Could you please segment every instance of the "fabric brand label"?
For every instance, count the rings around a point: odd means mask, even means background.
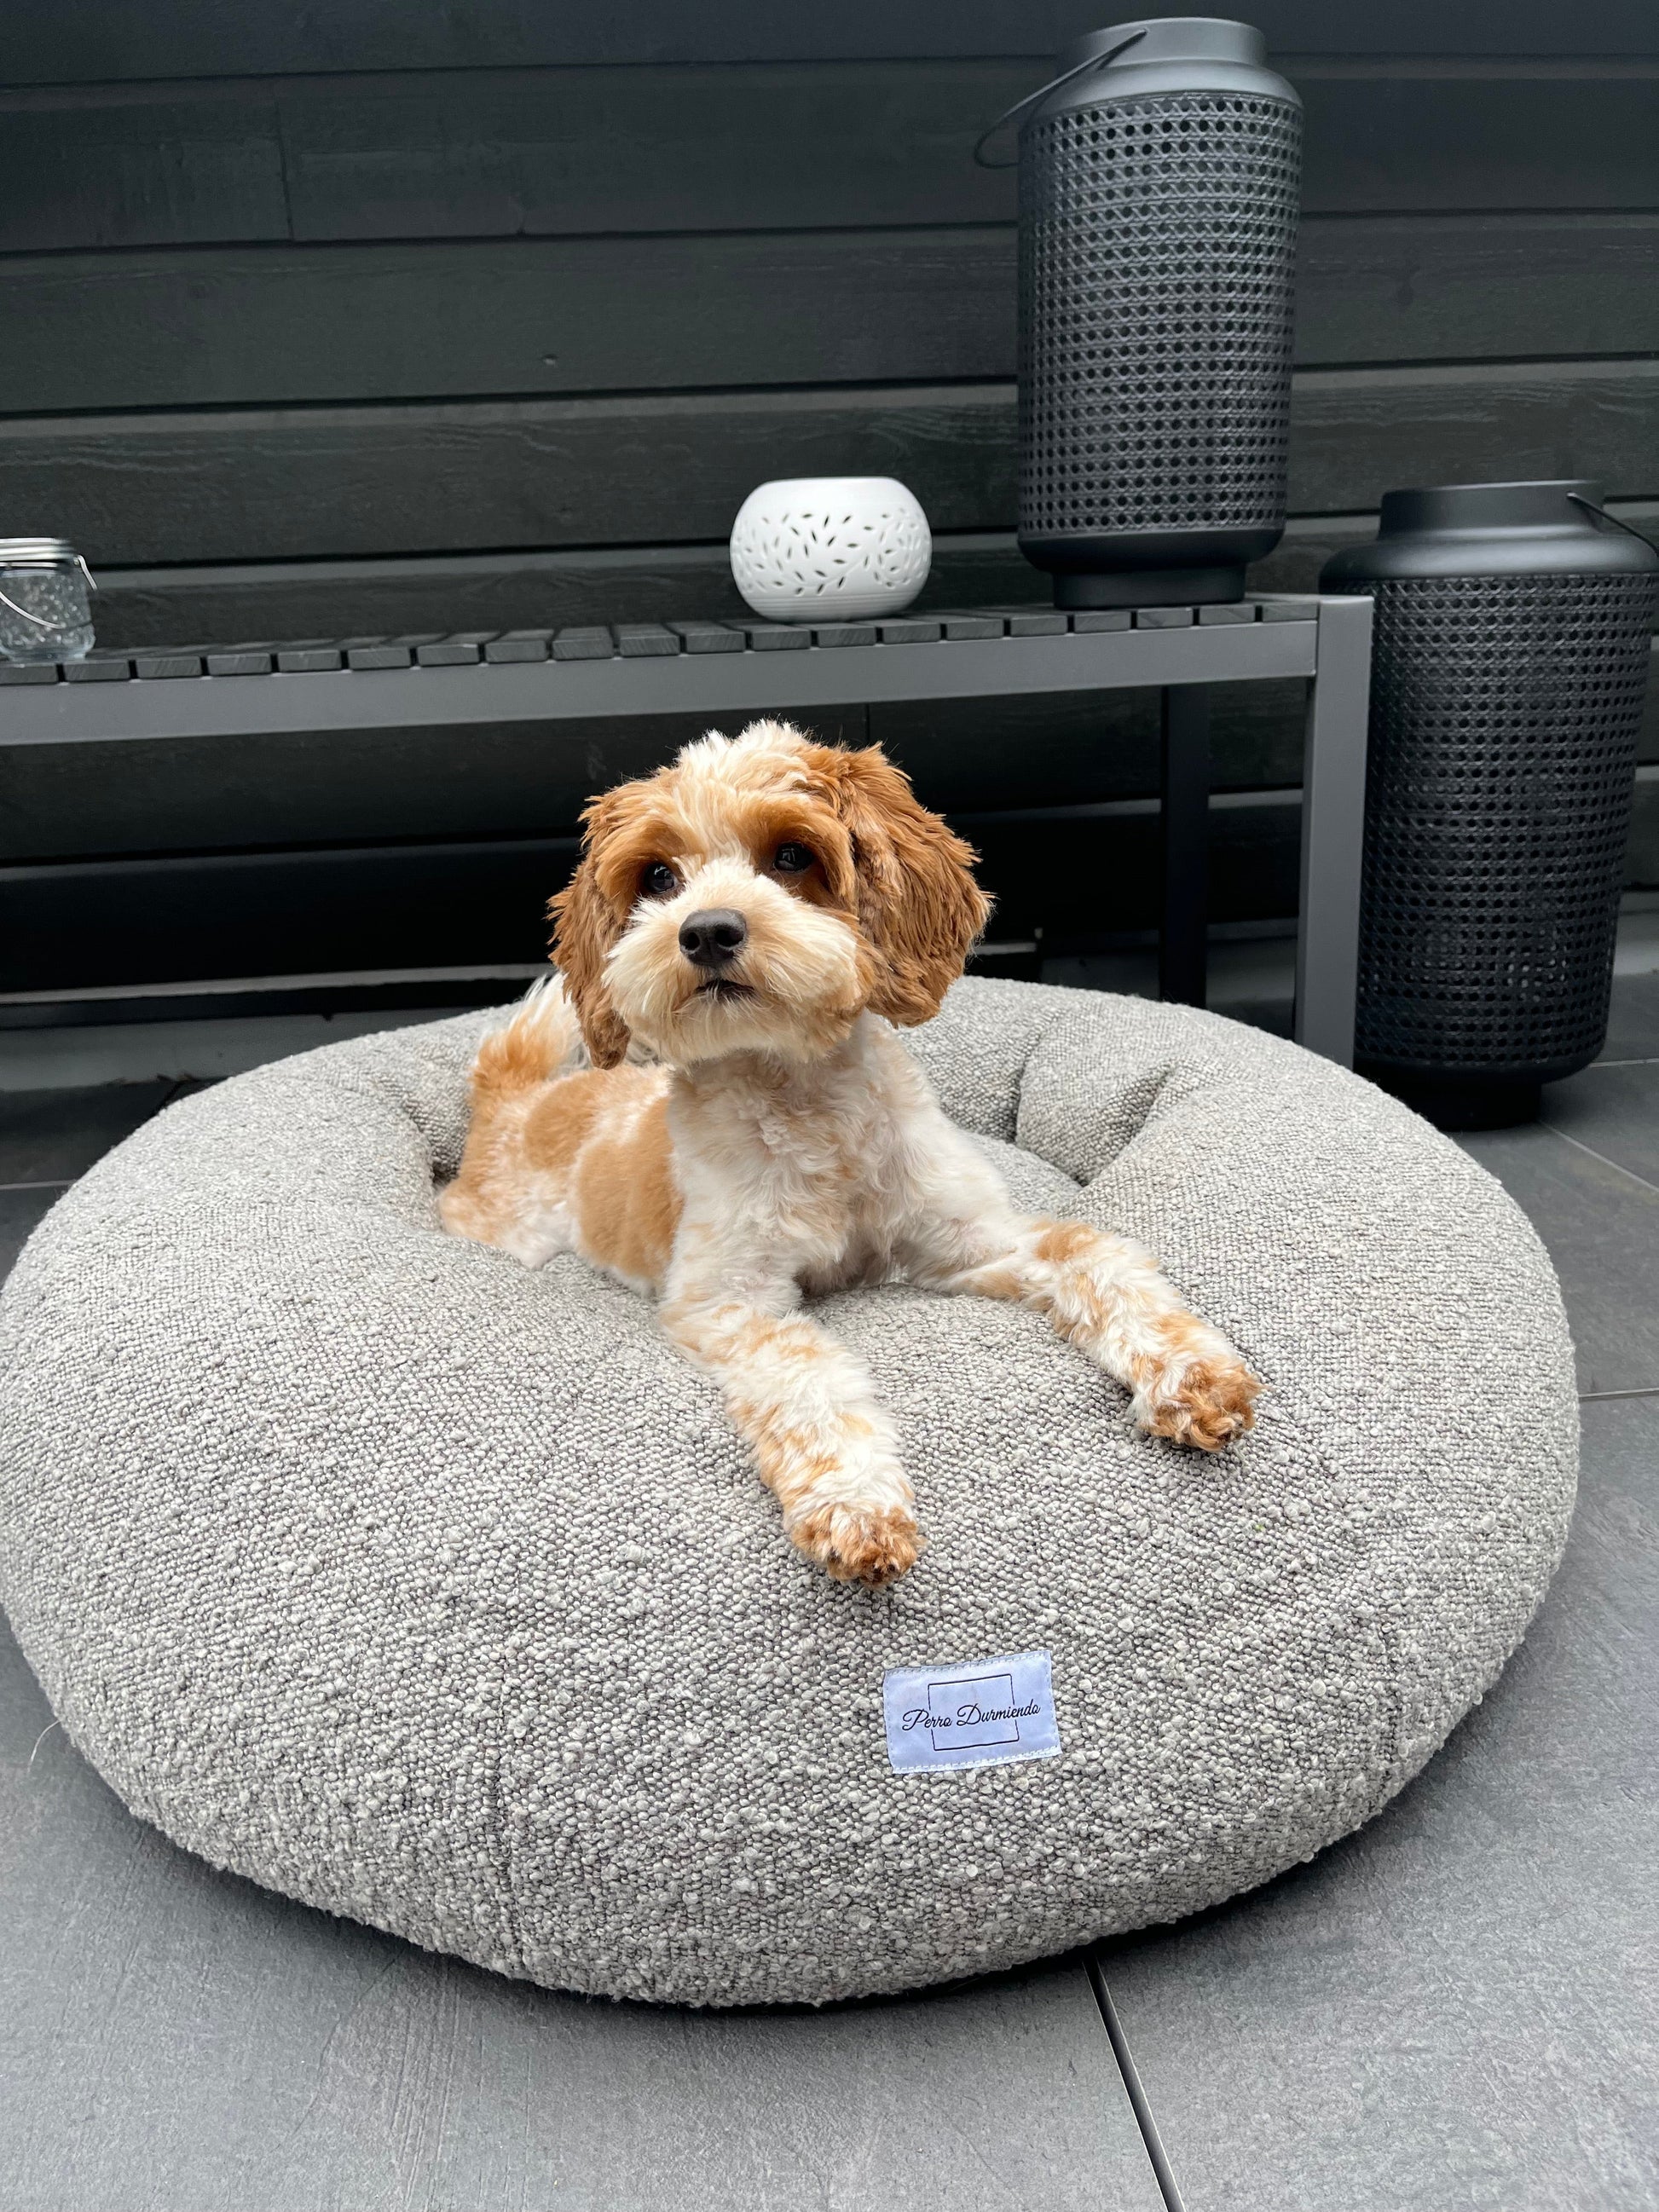
[[[896,1771],[939,1771],[974,1765],[1006,1764],[1057,1755],[1061,1747],[1053,1703],[1051,1653],[1037,1650],[955,1665],[889,1670],[883,1681],[885,1729],[890,1764]]]

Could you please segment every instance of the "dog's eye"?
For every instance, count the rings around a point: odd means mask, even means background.
[[[640,880],[640,894],[646,898],[660,899],[672,895],[680,888],[677,872],[665,863],[658,861],[648,864],[642,871]]]
[[[774,867],[779,873],[790,874],[805,872],[813,866],[814,856],[808,848],[798,842],[787,842],[778,848],[774,858]]]

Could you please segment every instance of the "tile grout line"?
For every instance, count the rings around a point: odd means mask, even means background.
[[[1579,1393],[1579,1402],[1583,1404],[1655,1396],[1659,1396],[1659,1384],[1647,1386],[1639,1386],[1606,1391]]]
[[[1185,2212],[1184,2204],[1145,2089],[1133,2059],[1104,1973],[1097,1942],[1089,1947],[1085,1960],[1090,1984],[1167,2212]]]
[[[1596,1161],[1620,1174],[1626,1176],[1641,1187],[1659,1194],[1659,1187],[1643,1176],[1597,1151],[1566,1132],[1540,1117],[1538,1125]]]
[[[0,1183],[0,1192],[10,1192],[31,1190],[63,1190],[70,1187],[75,1178],[13,1182]]]

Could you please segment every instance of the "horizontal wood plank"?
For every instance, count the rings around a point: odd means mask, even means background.
[[[0,250],[33,252],[158,244],[188,245],[222,240],[276,240],[291,234],[278,110],[268,92],[258,84],[242,87],[179,87],[148,93],[98,87],[51,94],[0,93]]]
[[[0,989],[21,991],[272,973],[321,973],[349,967],[428,966],[538,959],[545,950],[544,900],[569,874],[574,841],[526,840],[507,843],[361,848],[65,865],[50,869],[0,869]],[[124,905],[132,925],[125,946],[108,940]]]
[[[46,518],[96,565],[614,544],[724,538],[747,491],[770,476],[853,473],[896,474],[911,485],[937,526],[963,528],[1012,516],[1012,394],[1000,386],[415,406],[35,419],[0,427],[0,512]]]
[[[1007,529],[1016,512],[1016,462],[1012,388],[991,385],[33,419],[0,424],[0,510],[72,539],[94,563],[112,566],[720,540],[752,485],[772,476],[894,474],[913,487],[937,532]],[[1589,477],[1615,496],[1642,496],[1659,486],[1659,362],[1617,362],[1303,372],[1294,387],[1291,506],[1306,514],[1367,509],[1391,485],[1489,478]]]
[[[575,854],[571,840],[525,839],[101,862],[45,867],[0,867],[0,991],[34,991],[273,974],[301,974],[538,961],[545,951],[545,899],[566,879]],[[1146,927],[1155,918],[1158,886],[1157,818],[1150,809],[1134,806],[1092,817],[1015,822],[956,817],[981,852],[981,879],[998,897],[997,935],[1010,939],[1042,929],[1047,951],[1084,949],[1113,933]],[[1212,920],[1279,920],[1295,912],[1300,811],[1294,793],[1273,792],[1217,804],[1211,811]],[[1638,781],[1628,881],[1638,888],[1659,882],[1659,780],[1650,771]]]
[[[727,548],[724,543],[540,552],[100,569],[94,617],[100,643],[116,647],[341,635],[442,635],[465,630],[574,627],[599,623],[739,617],[746,611],[732,580]],[[1019,597],[1007,586],[1015,579],[1033,595],[1041,585],[1005,535],[970,536],[971,554],[964,563],[951,558],[949,573],[963,576],[955,602]],[[988,591],[970,587],[983,574],[995,580]]]
[[[1637,497],[1659,491],[1659,362],[1568,362],[1298,373],[1293,392],[1290,503],[1295,510],[1309,513],[1370,506],[1389,489],[1408,484],[1586,477],[1597,482],[1607,495]]]
[[[313,561],[100,571],[96,618],[100,641],[115,647],[209,641],[575,626],[599,623],[743,617],[748,613],[733,585],[726,542],[686,545],[349,561]],[[1051,603],[1050,582],[1024,561],[1010,533],[967,532],[935,538],[933,570],[919,604],[920,609]]]
[[[1659,768],[1649,766],[1638,770],[1630,834],[1626,855],[1624,880],[1627,890],[1650,890],[1659,889]]]
[[[265,246],[18,258],[0,263],[0,398],[5,412],[424,398],[1008,378],[1015,368],[1014,233],[1007,226],[969,228],[337,246]]]
[[[0,264],[0,397],[6,414],[165,408],[1012,378],[1015,367],[1015,239],[1009,226],[944,228],[308,247],[283,246],[15,258]],[[1659,216],[1644,216],[1314,218],[1303,226],[1297,294],[1297,356],[1306,366],[1659,352]]]
[[[1013,173],[975,167],[974,140],[1001,111],[1044,81],[1041,66],[1004,59],[635,69],[505,70],[121,85],[0,93],[0,252],[259,242],[298,243],[1009,222],[1015,213]],[[1313,63],[1295,72],[1307,114],[1304,205],[1307,213],[1651,209],[1659,199],[1651,124],[1659,64],[1624,62],[1525,70],[1513,64]]]
[[[1301,226],[1297,292],[1297,359],[1303,367],[1631,355],[1659,350],[1659,215],[1407,216],[1309,218]]]
[[[536,961],[546,948],[545,901],[568,877],[574,841],[532,837],[509,840],[0,867],[0,991],[28,991],[255,975]],[[1157,823],[1152,813],[1139,810],[1099,817],[1023,823],[961,822],[981,850],[981,879],[1000,901],[999,933],[1026,935],[1036,925],[1060,936],[1142,927],[1152,918],[1158,893]],[[1253,920],[1291,910],[1299,809],[1283,793],[1215,811],[1213,871],[1217,915]]]
[[[116,647],[339,635],[389,635],[741,615],[724,543],[568,552],[103,570],[96,616],[100,642]],[[1011,532],[937,536],[933,568],[918,608],[1049,603],[1049,580],[1023,561]],[[1374,514],[1291,518],[1279,547],[1250,572],[1254,588],[1293,592],[1316,589],[1320,568],[1333,551],[1375,536]],[[1614,510],[1650,536],[1659,536],[1659,502],[1621,501]]]
[[[465,731],[404,726],[303,734],[0,749],[0,860],[13,861],[446,836],[507,837],[570,832],[593,791],[655,769],[707,726],[708,717],[687,714],[605,721],[468,726]],[[1157,695],[1133,692],[978,699],[850,709],[797,718],[829,742],[881,742],[939,808],[959,811],[1101,802],[1152,794],[1159,779]],[[1291,679],[1218,686],[1212,727],[1215,788],[1247,790],[1300,781],[1305,684]],[[744,718],[729,715],[719,726],[734,732]]]
[[[303,241],[667,232],[1007,220],[1012,210],[1010,177],[975,167],[970,153],[976,133],[1034,81],[1029,64],[966,63],[793,67],[495,71],[219,82],[0,95],[0,250],[278,240]]]
[[[846,0],[836,8],[780,8],[774,0],[723,0],[720,5],[689,9],[682,0],[619,0],[590,9],[549,7],[544,0],[338,0],[322,10],[301,0],[269,0],[256,9],[205,0],[79,0],[52,10],[21,10],[8,28],[7,78],[16,84],[292,72],[992,55],[1046,56],[1100,24],[1096,0]],[[1647,0],[1587,0],[1568,11],[1552,1],[1397,0],[1387,9],[1333,7],[1330,0],[1255,0],[1250,15],[1276,51],[1336,54],[1639,54],[1653,52],[1656,34]]]
[[[0,859],[14,861],[277,847],[478,838],[507,841],[574,834],[581,810],[598,790],[656,769],[708,727],[708,717],[689,714],[558,722],[469,724],[465,729],[399,727],[71,747],[0,748]],[[863,744],[869,728],[865,709],[823,713],[813,726],[828,742]]]

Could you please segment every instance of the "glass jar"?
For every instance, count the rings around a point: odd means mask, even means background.
[[[16,661],[43,663],[80,659],[88,653],[94,642],[88,595],[96,587],[82,557],[64,540],[46,538],[0,539],[0,656]]]

